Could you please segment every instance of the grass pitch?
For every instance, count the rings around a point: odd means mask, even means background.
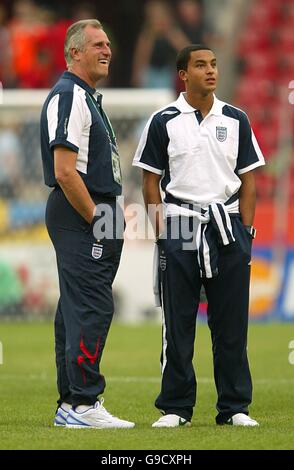
[[[74,430],[52,427],[56,398],[53,327],[50,323],[0,323],[0,338],[3,348],[3,363],[0,367],[0,395],[1,403],[0,426],[0,449],[76,449],[131,450],[138,449],[159,450],[226,449],[294,449],[294,366],[289,363],[289,342],[294,339],[294,324],[254,324],[250,326],[249,343],[249,352],[254,388],[254,399],[249,413],[260,422],[260,428],[239,428],[228,426],[218,427],[214,424],[216,395],[213,380],[210,338],[207,325],[198,325],[195,355],[198,381],[198,397],[191,428],[165,429],[152,429],[150,424],[160,416],[153,403],[160,387],[160,374],[159,363],[161,326],[153,324],[130,326],[113,323],[104,354],[101,369],[106,377],[107,385],[104,395],[106,408],[116,415],[136,422],[136,428],[129,430]]]

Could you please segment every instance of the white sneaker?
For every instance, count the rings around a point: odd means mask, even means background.
[[[62,406],[60,406],[57,410],[54,420],[54,426],[63,426],[63,428],[66,424],[66,420],[68,415],[68,411],[62,408]]]
[[[123,420],[113,416],[103,407],[104,399],[102,398],[96,402],[95,405],[86,411],[80,413],[72,409],[69,411],[66,422],[66,428],[94,428],[98,429],[107,428],[133,428],[135,425],[135,423]]]
[[[166,414],[161,417],[155,422],[152,425],[152,427],[157,427],[155,428],[164,427],[172,427],[189,426],[192,424],[191,423],[183,418],[175,414]]]
[[[255,420],[243,413],[238,413],[234,415],[226,422],[226,424],[238,426],[259,426],[259,423]]]

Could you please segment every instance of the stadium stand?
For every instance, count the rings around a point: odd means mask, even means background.
[[[251,1],[247,19],[243,24],[236,50],[239,68],[239,78],[235,91],[234,103],[246,110],[251,119],[252,125],[264,154],[270,163],[269,168],[271,169],[271,162],[275,160],[281,144],[281,116],[289,105],[285,91],[289,86],[289,82],[294,78],[294,60],[293,56],[294,40],[293,30],[294,20],[294,6],[292,0],[270,0],[266,2],[262,0]],[[259,196],[264,199],[273,197],[276,181],[274,171],[270,171],[270,174],[258,174],[258,186]],[[289,140],[293,131],[293,121],[290,126],[288,125]],[[291,193],[294,194],[294,182],[292,178],[291,183]]]

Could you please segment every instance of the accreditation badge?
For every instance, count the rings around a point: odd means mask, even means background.
[[[114,181],[120,185],[122,184],[122,178],[120,164],[120,158],[118,153],[115,147],[113,145],[112,148],[112,168]]]

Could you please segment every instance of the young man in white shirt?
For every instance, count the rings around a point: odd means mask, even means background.
[[[178,54],[177,67],[180,79],[184,81],[186,89],[175,102],[153,114],[146,125],[136,152],[133,164],[143,169],[143,196],[157,237],[160,304],[163,312],[162,381],[161,391],[154,404],[163,414],[152,427],[176,427],[190,424],[196,399],[196,380],[192,362],[194,349],[196,318],[202,284],[205,289],[208,301],[208,324],[211,331],[215,382],[218,396],[216,424],[228,424],[245,426],[258,426],[257,422],[248,416],[248,407],[252,399],[252,384],[247,355],[248,306],[252,239],[255,235],[253,224],[256,198],[254,174],[252,170],[264,164],[264,160],[246,115],[243,111],[219,100],[214,94],[218,77],[216,58],[212,50],[204,45],[192,45],[185,48]],[[160,185],[165,196],[162,204]]]

